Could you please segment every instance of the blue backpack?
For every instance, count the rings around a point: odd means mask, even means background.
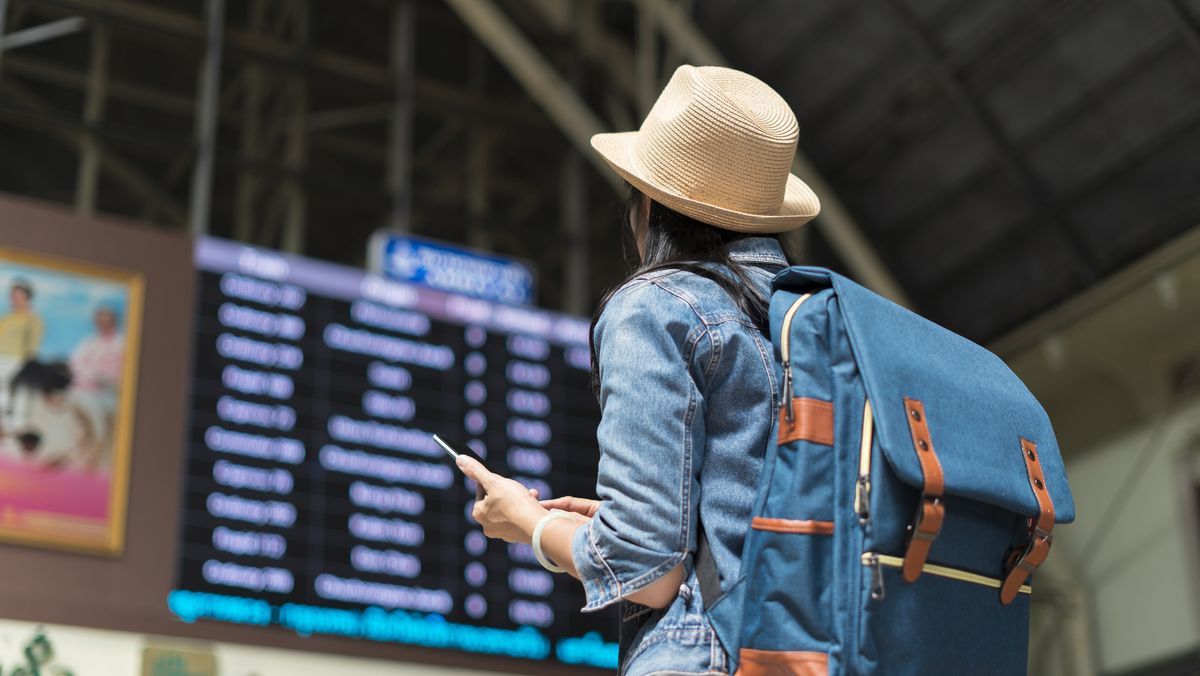
[[[769,321],[783,391],[775,441],[768,446],[738,579],[720,580],[703,538],[694,562],[707,613],[738,674],[909,674],[925,676],[948,674],[1024,674],[1026,670],[1032,572],[1047,558],[1054,524],[1073,521],[1074,505],[1049,418],[1031,393],[1001,360],[983,348],[896,305],[837,274],[818,268],[793,266],[774,278]]]

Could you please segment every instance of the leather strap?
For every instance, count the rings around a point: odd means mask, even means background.
[[[1030,484],[1038,504],[1039,512],[1035,519],[1031,519],[1029,539],[1025,546],[1010,551],[1004,567],[1005,575],[1001,588],[1000,599],[1002,604],[1007,605],[1016,597],[1021,586],[1036,569],[1045,561],[1048,556],[1052,541],[1051,533],[1055,522],[1053,503],[1046,484],[1036,444],[1028,439],[1020,438],[1020,444]]]
[[[922,493],[910,531],[910,536],[902,567],[903,578],[910,583],[919,578],[933,543],[939,534],[944,520],[945,510],[941,499],[944,492],[944,475],[933,446],[922,401],[904,397],[906,414],[915,451],[923,473],[923,484]]]
[[[734,676],[828,676],[828,654],[812,651],[780,651],[743,648],[739,652],[739,666]]]
[[[832,446],[834,439],[834,408],[832,402],[804,397],[792,397],[790,401],[790,419],[787,406],[781,406],[780,411],[777,443],[781,445],[796,440],[805,440],[819,444]]]
[[[762,517],[753,517],[751,524],[751,529],[781,533],[820,535],[833,535],[835,522],[829,521],[802,520]]]

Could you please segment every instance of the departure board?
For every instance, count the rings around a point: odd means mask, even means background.
[[[589,388],[588,320],[529,307],[506,305],[387,280],[360,270],[208,238],[197,242],[198,294],[193,347],[191,407],[177,588],[169,594],[169,607],[179,618],[281,626],[303,635],[325,634],[595,666],[616,667],[615,615],[579,612],[585,601],[578,581],[542,569],[529,546],[487,539],[470,515],[475,490],[431,438],[433,433],[465,441],[495,470],[547,495],[592,495],[598,457],[595,433],[600,410]]]

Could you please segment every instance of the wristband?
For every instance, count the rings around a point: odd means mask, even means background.
[[[575,516],[571,513],[558,510],[552,510],[541,518],[535,527],[532,536],[532,548],[538,561],[546,570],[556,573],[566,572],[565,568],[556,565],[548,559],[542,550],[541,543],[542,535],[546,526],[552,521],[558,519],[575,520]]]

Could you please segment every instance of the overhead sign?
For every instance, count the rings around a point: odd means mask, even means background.
[[[396,232],[380,230],[373,235],[370,246],[370,264],[372,272],[390,279],[506,304],[527,305],[534,301],[535,286],[533,269],[528,263]]]

